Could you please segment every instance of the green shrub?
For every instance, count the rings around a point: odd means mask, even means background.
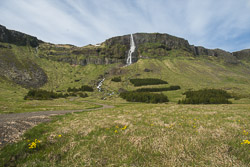
[[[93,92],[94,91],[93,88],[87,85],[84,85],[82,86],[79,88],[72,87],[74,88],[69,87],[67,90],[67,92],[75,92],[84,91]]]
[[[136,92],[157,92],[168,91],[181,89],[181,87],[179,86],[169,86],[171,87],[161,88],[141,88],[136,90]]]
[[[203,90],[193,91],[187,91],[183,94],[186,95],[186,98],[182,100],[179,100],[178,104],[231,104],[232,102],[227,99],[231,98],[231,95],[226,92],[226,91],[218,89],[201,89]]]
[[[34,89],[35,90],[31,90],[27,93],[28,94],[24,96],[24,100],[48,100],[60,98],[66,98],[70,96],[72,96],[76,97],[77,95],[74,91],[74,93],[71,93],[67,94],[69,93],[64,94],[60,93],[56,93],[52,91],[48,91],[44,90]],[[85,93],[83,93],[79,94],[80,97],[87,97],[89,96]]]
[[[53,92],[54,91],[38,90],[30,90],[24,98],[26,100],[30,99],[39,100],[44,100],[53,99],[67,97],[61,93],[58,94]]]
[[[160,79],[152,78],[146,78],[144,79],[130,79],[130,82],[135,86],[151,85],[168,84],[169,83]]]
[[[121,77],[119,76],[120,77],[115,77],[111,79],[111,81],[116,82],[121,82]]]
[[[146,92],[138,92],[131,91],[127,92],[123,92],[120,94],[120,98],[121,96],[122,98],[127,100],[128,101],[133,102],[137,102],[154,103],[162,103],[167,102],[169,101],[167,96],[166,96],[162,94],[157,94]]]

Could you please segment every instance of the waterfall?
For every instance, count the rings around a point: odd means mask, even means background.
[[[101,92],[101,88],[103,81],[104,83],[105,78],[103,78],[99,83],[97,87],[97,88],[99,91],[100,92]]]
[[[130,49],[128,53],[127,63],[126,61],[127,65],[131,65],[132,63],[132,55],[135,50],[136,46],[135,48],[134,38],[133,40],[133,34],[131,34],[130,41]]]

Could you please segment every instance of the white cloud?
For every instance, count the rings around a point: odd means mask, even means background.
[[[206,0],[202,1],[198,0],[180,0],[176,1],[168,0],[156,0],[152,1],[138,0],[88,0],[84,1],[78,0],[24,0],[20,1],[16,0],[1,0],[0,5],[0,23],[12,29],[18,30],[36,36],[45,41],[56,43],[71,43],[79,46],[86,45],[90,43],[99,43],[110,37],[131,33],[142,32],[156,32],[167,33],[188,39],[191,44],[200,45],[211,48],[221,47],[225,49],[234,50],[244,48],[249,41],[245,36],[250,34],[250,17],[249,13],[250,5],[250,0]]]

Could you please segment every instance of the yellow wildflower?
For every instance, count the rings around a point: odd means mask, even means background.
[[[114,132],[117,133],[119,131],[115,130]]]
[[[249,144],[250,146],[250,141],[248,140],[242,140],[244,141],[240,144]]]
[[[36,148],[36,143],[35,142],[31,142],[33,143],[29,144],[29,149]]]
[[[243,135],[248,135],[248,132],[244,130],[243,133]]]
[[[123,130],[125,130],[127,128],[126,124],[122,129]]]
[[[58,135],[59,138],[63,137],[61,136],[63,135]]]

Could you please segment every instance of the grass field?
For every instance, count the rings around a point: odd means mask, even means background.
[[[137,103],[132,105],[120,103],[113,109],[108,109],[96,111],[78,113],[55,117],[51,123],[47,123],[41,124],[30,130],[25,134],[23,140],[15,144],[9,145],[2,149],[0,153],[1,165],[9,165],[18,164],[18,166],[243,166],[250,166],[250,144],[240,144],[245,140],[250,140],[250,104],[216,105],[188,105],[166,104],[143,104]],[[36,149],[29,149],[28,143],[36,139],[41,141]]]
[[[115,108],[76,113],[53,117],[52,121],[48,123],[43,123],[26,132],[22,140],[4,147],[0,151],[0,166],[100,166],[241,166],[250,166],[250,144],[246,144],[250,139],[250,66],[247,61],[237,65],[229,65],[216,58],[206,57],[197,58],[176,56],[180,52],[171,52],[171,57],[152,59],[141,59],[136,63],[116,69],[119,64],[105,65],[96,65],[78,66],[39,58],[34,49],[25,47],[13,47],[17,58],[22,59],[28,58],[37,63],[48,74],[48,82],[41,89],[65,92],[68,87],[79,87],[85,84],[93,86],[96,90],[86,98],[73,98],[37,101],[38,100],[22,100],[28,90],[0,78],[0,114],[52,110],[68,110],[94,108],[101,107],[84,101],[114,105]],[[190,89],[197,90],[204,88],[218,88],[232,93],[235,98],[229,99],[234,103],[230,105],[177,105],[178,100],[182,99],[185,91]],[[133,90],[146,87],[168,87],[172,85],[181,85],[181,90],[162,92],[169,97],[170,102],[163,104],[153,104],[131,103],[119,98],[119,89]],[[164,80],[169,84],[162,85],[134,87],[128,80],[132,78],[156,78]],[[98,92],[95,85],[105,75],[102,92]],[[29,144],[38,138],[37,149],[29,148]],[[121,76],[122,82],[112,82],[111,79],[116,76]],[[117,70],[115,74],[112,74],[112,70]],[[151,70],[145,72],[146,68]],[[110,95],[113,91],[115,95]]]

